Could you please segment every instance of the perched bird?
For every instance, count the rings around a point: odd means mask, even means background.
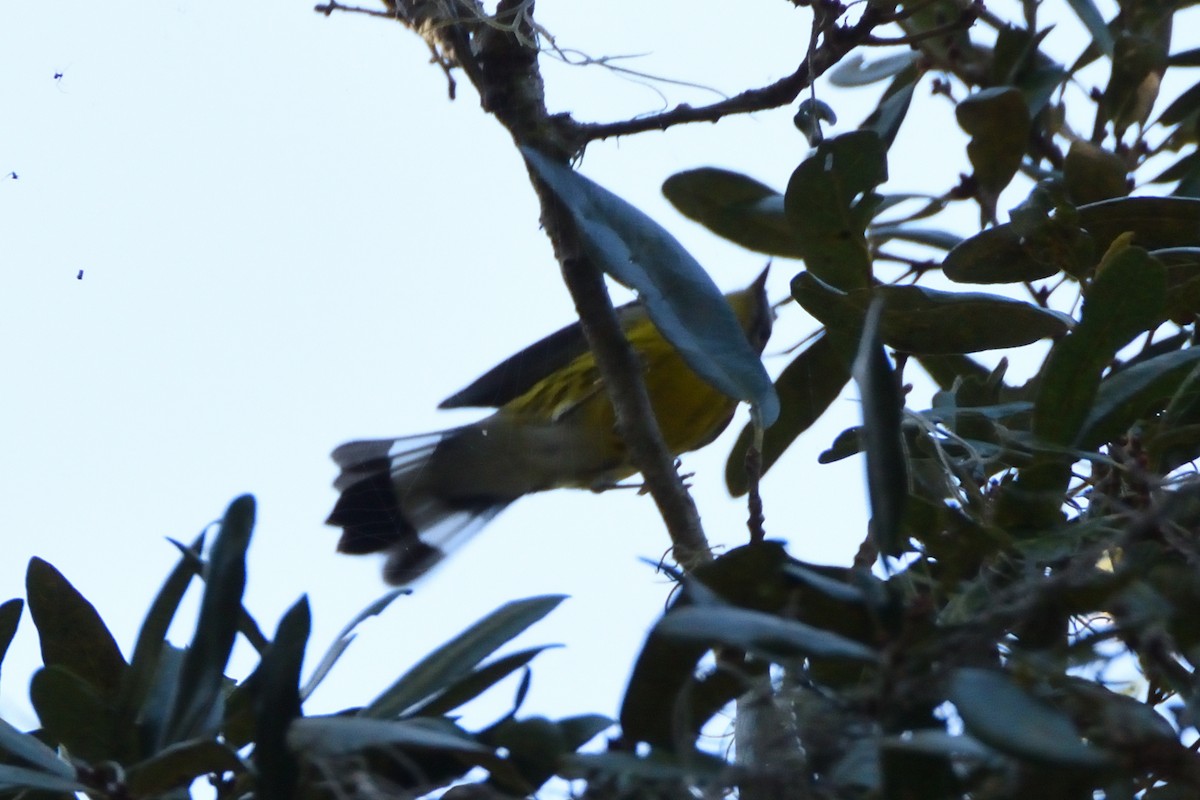
[[[495,407],[497,412],[477,422],[441,432],[400,438],[349,442],[335,449],[331,457],[342,470],[334,485],[341,494],[326,523],[344,529],[337,549],[348,554],[388,553],[383,577],[392,585],[413,582],[516,499],[531,493],[564,487],[603,489],[635,473],[616,425],[614,410],[603,387],[594,358],[577,323],[564,328],[504,361],[438,407]],[[616,309],[621,327],[642,364],[648,394],[668,448],[676,455],[700,448],[715,439],[730,422],[737,403],[699,377],[653,325],[643,307],[635,302]],[[750,287],[726,296],[750,342],[760,354],[770,334],[773,314],[765,293],[766,271]]]

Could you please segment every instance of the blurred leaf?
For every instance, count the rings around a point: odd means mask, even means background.
[[[1069,330],[1071,318],[1063,314],[1006,297],[982,293],[944,292],[914,285],[877,286],[876,294],[883,302],[880,334],[884,343],[897,350],[917,354],[945,354],[968,353],[1022,346],[1042,339],[1060,336]]]
[[[1184,121],[1187,117],[1200,112],[1200,83],[1192,86],[1177,97],[1162,113],[1159,118],[1158,123],[1162,125],[1175,125]]]
[[[866,594],[861,587],[824,575],[807,566],[797,563],[786,565],[785,572],[788,576],[835,600],[853,603],[866,603],[868,598]]]
[[[923,354],[916,356],[916,360],[942,390],[949,390],[959,378],[981,381],[989,378],[989,370],[983,365],[964,355],[954,354]]]
[[[896,53],[878,58],[868,63],[862,53],[856,51],[849,54],[827,73],[827,78],[832,85],[840,87],[852,87],[869,85],[893,76],[907,69],[919,59],[919,54],[911,51]]]
[[[1009,183],[1019,167],[1027,146],[1031,121],[1025,99],[1018,89],[1011,87],[994,87],[979,91],[959,102],[956,108],[956,117],[960,126],[972,138],[967,147],[967,153],[973,167],[977,190],[976,194],[984,221],[994,221],[996,217],[996,206],[1000,193]]]
[[[1065,714],[1031,696],[1005,675],[997,671],[973,668],[959,668],[954,671],[949,686],[949,699],[956,707],[968,732],[976,738],[1002,752],[1039,763],[1094,769],[1106,767],[1111,763],[1111,756],[1100,749],[1085,744],[1069,718]]]
[[[236,754],[225,745],[210,738],[204,738],[177,743],[130,767],[127,773],[125,784],[134,797],[151,797],[163,795],[173,790],[186,788],[197,778],[210,774],[239,773],[244,770],[244,766]]]
[[[655,629],[658,633],[671,638],[713,646],[724,645],[748,652],[769,661],[775,661],[806,657],[838,658],[873,664],[879,659],[873,650],[851,639],[799,622],[763,612],[729,606],[681,607],[671,611],[662,618]]]
[[[37,791],[41,790],[59,793],[82,793],[87,791],[87,787],[70,778],[58,775],[20,767],[0,764],[0,793],[12,789]]]
[[[908,732],[904,735],[885,738],[881,743],[885,749],[903,750],[932,755],[940,755],[947,758],[966,757],[979,760],[992,758],[994,752],[975,738],[965,735],[954,735],[942,730],[925,729]]]
[[[1200,66],[1200,48],[1194,48],[1187,50],[1172,54],[1169,58],[1169,66],[1190,67]]]
[[[1036,436],[1049,443],[1068,446],[1074,444],[1092,408],[1102,372],[1118,351],[1136,336],[1159,323],[1165,304],[1165,269],[1143,249],[1118,243],[1109,250],[1085,296],[1080,324],[1066,337],[1056,344],[1047,358],[1036,402],[1033,431]]]
[[[256,651],[261,656],[269,643],[256,622],[249,614],[243,605],[237,618],[237,630]],[[203,578],[208,574],[208,567],[198,551],[172,539],[168,539],[180,552],[184,560],[192,562],[195,569],[195,573]]]
[[[1087,204],[1127,195],[1131,187],[1127,174],[1129,169],[1122,157],[1099,146],[1082,140],[1075,140],[1071,145],[1064,163],[1064,181],[1071,200],[1078,204]],[[1086,3],[1091,0],[1079,0]]]
[[[876,107],[859,127],[876,132],[888,149],[892,146],[903,122],[907,115],[916,84],[925,72],[916,64],[911,62],[910,58],[909,65],[898,74],[884,93]],[[917,54],[905,52],[904,57],[908,58]]]
[[[640,756],[632,753],[615,752],[577,754],[565,757],[561,776],[568,779],[593,779],[605,776],[648,783],[659,782],[692,782],[698,779],[712,780],[729,767],[724,760],[714,754],[698,751],[687,752],[677,755],[655,748],[649,755]]]
[[[199,573],[198,562],[205,538],[202,533],[192,544],[191,549],[195,555],[195,559],[181,558],[163,584],[151,605],[142,624],[116,705],[120,725],[130,725],[136,720],[155,678],[168,631],[183,597],[193,578]],[[162,734],[162,730],[155,729],[150,732],[155,739]]]
[[[762,453],[762,471],[764,475],[797,437],[811,426],[838,397],[849,378],[849,370],[845,359],[831,343],[829,337],[823,334],[793,360],[778,377],[775,383],[781,402],[781,416],[773,426],[765,432]],[[748,425],[741,433],[726,464],[725,479],[731,495],[740,496],[748,490],[744,455],[751,442],[753,433],[752,426]]]
[[[752,348],[726,299],[700,265],[666,230],[630,204],[580,174],[529,147],[520,148],[529,166],[571,214],[588,257],[622,284],[634,288],[659,331],[674,345],[689,366],[702,378],[729,397],[755,404],[768,427],[779,414],[778,399],[758,353]]]
[[[871,268],[865,233],[866,226],[874,213],[876,200],[873,189],[887,178],[886,149],[878,134],[873,131],[859,130],[821,142],[814,154],[801,163],[791,177],[785,196],[785,210],[802,245],[802,255],[809,270],[829,285],[843,291],[869,287]]]
[[[2,665],[4,658],[17,630],[24,606],[23,600],[15,598],[0,604],[0,665]]]
[[[1200,347],[1163,354],[1121,370],[1105,378],[1100,384],[1091,409],[1081,429],[1077,442],[1081,447],[1092,448],[1109,441],[1121,434],[1137,420],[1170,398],[1200,358]]]
[[[43,663],[47,666],[60,666],[70,671],[93,687],[102,699],[116,698],[127,666],[117,644],[96,610],[53,566],[35,557],[29,563],[26,580],[29,609],[38,632]]]
[[[447,690],[473,671],[480,662],[549,613],[565,598],[561,595],[549,595],[510,602],[476,623],[454,639],[434,651],[417,664],[360,712],[360,717],[389,718],[398,716],[439,693]]]
[[[901,240],[923,245],[936,249],[951,250],[963,241],[962,237],[945,231],[931,229],[915,228],[899,224],[872,225],[870,229],[870,236],[877,244],[893,240]]]
[[[1100,109],[1105,119],[1113,122],[1115,136],[1119,141],[1130,126],[1140,126],[1146,121],[1157,97],[1163,73],[1166,69],[1170,36],[1168,26],[1165,39],[1149,33],[1121,32],[1115,40],[1110,79],[1104,93]]]
[[[907,544],[899,535],[904,506],[908,493],[907,466],[900,429],[903,403],[896,377],[881,344],[879,328],[884,306],[882,300],[876,300],[869,311],[852,373],[861,395],[868,484],[872,512],[870,532],[881,554],[896,556],[907,550]]]
[[[508,751],[508,761],[512,763],[521,776],[525,787],[504,787],[526,794],[532,794],[558,772],[561,761],[589,740],[612,725],[612,721],[597,715],[589,715],[556,722],[540,717],[521,719],[506,719],[480,735],[488,744]]]
[[[121,745],[115,725],[113,710],[98,693],[97,689],[63,666],[45,667],[34,674],[30,687],[30,698],[44,730],[56,741],[64,745],[71,754],[86,761],[118,760]]]
[[[1076,14],[1084,25],[1091,37],[1093,42],[1105,56],[1111,58],[1114,53],[1114,41],[1110,30],[1101,13],[1092,0],[1067,0],[1068,4]]]
[[[421,704],[407,712],[406,716],[437,716],[444,715],[468,702],[527,664],[540,653],[556,645],[531,648],[499,658],[477,669],[445,689],[425,703]]]
[[[299,768],[287,744],[288,729],[301,714],[299,686],[304,655],[311,627],[311,616],[307,597],[302,597],[283,616],[256,672],[254,761],[258,777],[256,786],[258,795],[266,800],[291,800],[295,794],[299,776]]]
[[[360,717],[306,717],[295,720],[288,732],[288,743],[293,751],[310,759],[329,758],[356,754],[368,748],[398,746],[472,754],[490,754],[492,750],[476,741],[458,727],[446,720],[426,718],[400,720],[385,720]]]
[[[245,557],[253,529],[255,516],[255,501],[251,495],[243,495],[232,502],[225,513],[211,553],[198,620],[191,643],[184,656],[160,747],[194,738],[212,729],[219,711],[218,701],[225,678],[224,673],[237,632],[246,577]]]
[[[363,622],[371,617],[379,615],[399,596],[411,594],[412,590],[407,588],[398,588],[390,591],[370,604],[360,612],[343,627],[300,691],[301,700],[306,700],[315,690],[328,674],[355,637],[354,630]]]
[[[1200,246],[1200,200],[1187,198],[1139,197],[1122,197],[1078,208],[1078,224],[1092,237],[1097,252],[1104,253],[1122,233],[1133,232],[1132,244],[1151,250]],[[943,264],[943,271],[951,280],[974,283],[998,283],[1032,281],[1052,275],[1071,261],[1058,255],[1067,252],[1073,245],[1063,238],[1067,232],[1056,233],[1035,248],[1027,235],[1022,234],[1010,223],[992,228],[966,240],[948,254]]]
[[[651,629],[637,658],[621,705],[620,723],[624,736],[633,741],[642,741],[671,750],[694,740],[706,722],[728,702],[745,690],[745,676],[751,674],[750,664],[735,672],[721,670],[696,680],[697,665],[708,650],[707,646],[669,639],[655,628]],[[755,609],[776,611],[782,608],[790,594],[792,583],[784,574],[783,567],[791,561],[780,543],[768,541],[739,547],[694,570],[671,608],[678,609],[705,597],[705,607],[724,602]]]
[[[662,188],[664,196],[684,215],[710,229],[713,233],[753,251],[788,257],[800,257],[802,250],[795,231],[785,215],[783,195],[758,181],[736,172],[715,168],[700,168],[674,174],[665,181]]]
[[[55,751],[41,742],[33,735],[19,731],[0,717],[0,752],[5,752],[45,773],[70,780],[75,778],[75,769],[65,761],[59,758]]]
[[[790,285],[792,296],[803,309],[837,335],[857,337],[872,296],[869,289],[858,289],[845,292],[826,283],[810,271],[802,271],[794,276]]]

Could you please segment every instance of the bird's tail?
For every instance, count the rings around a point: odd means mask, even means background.
[[[337,550],[347,554],[388,553],[383,575],[389,583],[400,585],[413,582],[505,508],[515,497],[485,496],[451,496],[439,490],[435,476],[440,470],[430,467],[439,446],[467,430],[461,429],[395,439],[354,441],[340,446],[331,455],[342,471],[333,485],[341,494],[326,523],[344,528]]]

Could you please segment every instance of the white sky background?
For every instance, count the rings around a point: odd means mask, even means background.
[[[283,610],[306,592],[315,612],[309,667],[346,620],[384,591],[377,560],[335,555],[337,531],[322,524],[335,498],[329,450],[348,439],[418,433],[462,424],[473,412],[436,412],[438,402],[508,355],[571,320],[573,311],[544,236],[522,163],[502,128],[482,113],[465,77],[456,103],[446,100],[446,81],[415,34],[382,19],[312,13],[310,3],[117,2],[7,3],[0,7],[0,173],[15,171],[20,179],[0,181],[0,508],[3,522],[0,599],[22,595],[25,565],[34,554],[54,564],[97,606],[128,654],[147,604],[177,556],[164,537],[190,540],[239,493],[252,492],[260,503],[246,604],[269,635]],[[632,492],[561,492],[521,500],[361,635],[307,711],[312,714],[366,702],[420,656],[510,598],[562,592],[572,597],[521,642],[566,644],[537,658],[526,714],[615,713],[633,659],[670,586],[637,558],[658,559],[669,543],[651,501]],[[596,56],[650,52],[628,66],[733,92],[791,73],[808,39],[809,14],[779,0],[745,3],[736,15],[727,3],[543,0],[536,11],[560,44]],[[709,164],[743,171],[781,189],[808,147],[790,121],[795,108],[591,145],[581,170],[665,224],[728,290],[750,282],[766,258],[728,245],[679,215],[660,197],[660,183],[675,171]],[[820,467],[815,456],[858,415],[852,392],[836,405],[837,415],[804,436],[764,482],[768,532],[806,560],[847,565],[865,531],[865,493],[858,459]],[[922,102],[925,125],[906,133],[887,190],[946,190],[968,167],[949,103]],[[661,109],[658,94],[598,67],[568,68],[546,62],[550,105],[584,120],[610,120]],[[727,547],[745,542],[745,503],[728,498],[721,477],[732,434],[685,460],[711,542]],[[40,661],[27,614],[0,680],[0,714],[27,728],[37,724],[25,700],[29,677]],[[869,112],[882,86],[821,94],[849,131]],[[767,353],[777,353],[815,326],[790,306]],[[772,297],[779,300],[800,264],[781,260],[772,271]],[[711,93],[660,84],[672,103],[712,101]],[[477,722],[486,723],[512,696],[505,688]],[[1018,203],[1025,190],[1010,190],[1000,208]]]

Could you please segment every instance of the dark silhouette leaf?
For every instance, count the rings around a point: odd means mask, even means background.
[[[303,659],[311,627],[311,618],[307,597],[302,597],[281,619],[273,639],[255,673],[255,733],[253,757],[258,777],[257,786],[258,794],[267,800],[290,800],[294,797],[299,777],[299,767],[287,744],[287,735],[290,725],[301,716],[301,703],[299,687]]]
[[[355,637],[354,629],[368,618],[379,615],[399,596],[410,594],[412,590],[407,588],[399,588],[390,591],[366,607],[343,627],[302,688],[300,694],[302,700],[307,699],[324,679]]]
[[[210,738],[204,738],[177,743],[130,767],[126,777],[126,784],[133,795],[141,797],[151,797],[165,794],[173,790],[186,788],[196,779],[210,774],[239,773],[244,772],[244,766],[235,752],[225,745]]]
[[[288,731],[289,746],[297,753],[309,758],[337,757],[355,754],[368,748],[398,746],[471,754],[490,754],[492,750],[473,739],[464,731],[445,720],[425,718],[401,720],[385,720],[360,717],[305,717],[295,721]]]
[[[766,431],[763,442],[761,471],[765,474],[797,437],[814,424],[839,395],[849,379],[849,369],[845,359],[830,342],[828,336],[822,335],[792,361],[774,382],[781,401],[781,414],[775,425]],[[752,426],[748,425],[741,433],[726,464],[726,484],[731,494],[738,497],[747,491],[745,455],[753,436]]]
[[[72,794],[85,792],[87,787],[70,778],[58,775],[21,767],[0,764],[0,793],[11,789],[20,790],[42,790],[51,792]]]
[[[549,613],[565,598],[561,595],[549,595],[510,602],[478,622],[457,637],[424,658],[360,712],[361,716],[377,718],[396,718],[421,703],[453,686],[472,672],[481,661]]]
[[[29,609],[38,632],[43,662],[47,666],[61,666],[91,685],[102,698],[109,699],[117,696],[127,665],[113,637],[95,609],[53,566],[35,557],[29,563],[26,578]]]
[[[24,606],[23,600],[15,598],[0,604],[0,667],[15,635]]]
[[[223,519],[211,553],[198,621],[191,644],[185,653],[161,746],[198,737],[215,726],[220,710],[218,701],[225,678],[224,673],[238,630],[246,578],[245,556],[254,525],[255,505],[253,497],[244,494],[231,503]]]
[[[955,113],[959,124],[971,137],[966,149],[973,168],[982,216],[985,221],[994,221],[996,217],[996,204],[1001,191],[1009,184],[1019,167],[1027,145],[1030,126],[1030,113],[1023,94],[1015,87],[994,87],[979,91],[958,103]]]
[[[69,780],[75,778],[75,770],[70,764],[59,758],[55,751],[30,734],[21,732],[0,717],[0,752],[6,753],[27,764],[37,768],[40,773],[45,773]]]
[[[851,639],[802,623],[762,612],[728,606],[679,608],[666,614],[656,627],[657,632],[667,637],[708,645],[724,645],[748,652],[767,660],[774,661],[806,657],[838,658],[873,664],[879,658],[873,650]]]
[[[541,646],[517,652],[497,659],[475,670],[428,701],[409,711],[405,716],[441,716],[463,705],[481,694],[517,670],[527,665],[536,655],[553,646]]]
[[[86,761],[118,760],[120,754],[121,738],[116,727],[114,711],[99,694],[96,688],[64,667],[53,666],[40,669],[33,677],[30,688],[30,698],[45,731],[75,756]]]

